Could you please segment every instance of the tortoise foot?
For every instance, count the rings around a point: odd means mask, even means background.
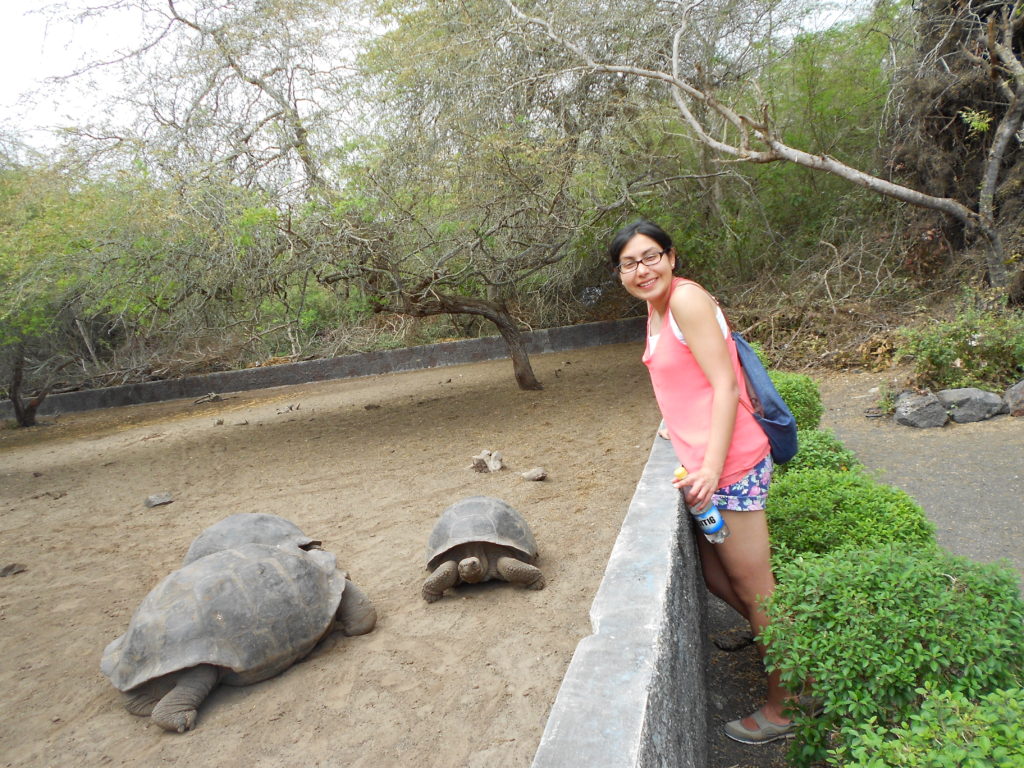
[[[156,711],[152,714],[151,719],[158,725],[165,730],[172,732],[182,733],[191,730],[195,727],[197,718],[197,710],[186,710],[176,712],[160,713]]]

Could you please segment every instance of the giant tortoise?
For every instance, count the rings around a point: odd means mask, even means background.
[[[500,499],[482,496],[473,496],[461,500],[444,510],[429,537],[425,567],[432,572],[423,584],[422,596],[428,602],[439,600],[445,590],[461,582],[477,583],[497,578],[536,590],[543,589],[546,580],[535,564],[538,554],[536,543],[527,523],[516,510]]]
[[[337,568],[334,554],[318,549],[306,551],[289,542],[278,546],[248,543],[206,555],[172,572],[147,595],[133,615],[127,632],[107,645],[101,661],[101,670],[124,695],[124,705],[133,715],[148,716],[165,730],[183,732],[194,727],[199,706],[216,684],[246,685],[272,677],[307,655],[336,625],[346,635],[367,634],[376,624],[376,610],[364,594]]]
[[[190,546],[182,564],[186,565],[209,554],[247,543],[253,543],[277,545],[289,543],[293,543],[301,549],[309,549],[319,547],[321,542],[308,537],[293,523],[279,516],[267,513],[244,512],[231,515],[210,526],[197,536]]]

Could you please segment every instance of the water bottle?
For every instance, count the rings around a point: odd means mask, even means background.
[[[713,503],[705,512],[697,512],[686,503],[687,508],[708,541],[716,544],[721,543],[731,534],[723,516]],[[675,476],[680,479],[684,478],[688,473],[684,467],[680,466],[674,472]]]

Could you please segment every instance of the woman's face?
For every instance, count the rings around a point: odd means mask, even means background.
[[[619,265],[635,265],[635,269],[627,271],[619,270],[619,277],[625,289],[636,298],[646,301],[656,301],[661,295],[667,295],[673,278],[672,273],[675,263],[675,253],[673,249],[663,254],[655,264],[644,264],[642,260],[646,257],[650,260],[663,252],[663,248],[654,239],[642,234],[636,234],[626,244],[619,256]]]

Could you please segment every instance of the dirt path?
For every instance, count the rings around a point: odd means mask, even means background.
[[[5,648],[0,678],[0,766],[163,766],[528,766],[575,644],[590,631],[588,611],[657,428],[656,406],[635,344],[535,357],[544,392],[518,392],[507,361],[246,393],[201,406],[182,401],[63,416],[54,426],[0,432],[0,564],[23,563],[28,570],[0,579],[0,626]],[[265,511],[288,517],[330,549],[379,607],[379,626],[367,637],[330,639],[313,657],[271,680],[251,687],[217,689],[201,711],[197,731],[172,735],[126,712],[97,666],[104,645],[124,631],[134,608],[151,587],[178,564],[192,538],[205,526],[238,511]],[[500,496],[520,510],[533,527],[549,587],[537,593],[502,584],[464,588],[429,606],[419,596],[427,535],[444,506],[474,493]],[[502,451],[510,469],[489,475],[470,470],[471,457],[486,448]],[[143,499],[161,490],[173,493],[173,504],[147,509]],[[539,465],[549,472],[548,480],[530,483],[518,474]]]

